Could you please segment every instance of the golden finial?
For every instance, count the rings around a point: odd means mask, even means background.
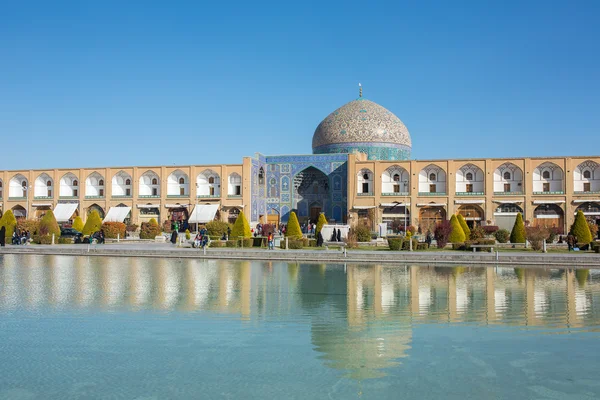
[[[359,97],[362,97],[362,87],[361,83],[357,84],[359,85]]]

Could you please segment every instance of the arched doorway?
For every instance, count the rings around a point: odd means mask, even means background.
[[[534,211],[534,220],[533,225],[536,226],[551,227],[558,228],[562,234],[563,233],[564,223],[564,213],[562,208],[556,204],[540,204]]]
[[[470,229],[480,225],[482,220],[484,220],[484,213],[483,209],[479,206],[474,204],[467,204],[461,205],[458,209],[458,214],[462,215],[466,221],[466,222]]]
[[[518,213],[521,213],[523,216],[523,210],[520,206],[515,203],[505,203],[498,205],[494,213],[495,224],[501,229],[505,229],[511,231],[514,225],[515,220]]]
[[[432,232],[435,230],[435,226],[440,222],[446,219],[446,211],[443,206],[426,206],[421,208],[419,212],[419,225],[421,232],[425,232],[429,231]]]
[[[400,203],[385,205],[382,210],[382,223],[386,223],[388,231],[391,231],[395,233],[401,231],[406,231],[406,227],[410,225],[410,210],[404,205]]]
[[[87,216],[89,216],[92,211],[96,211],[99,215],[101,219],[104,219],[105,215],[103,208],[96,204],[93,204],[87,208]]]
[[[15,218],[18,220],[27,218],[27,212],[25,208],[19,205],[17,205],[12,208],[12,212]]]
[[[234,207],[234,208],[229,209],[228,214],[228,223],[233,224],[234,224],[238,217],[240,213],[240,211],[238,208]]]
[[[169,214],[168,218],[171,222],[172,228],[173,229],[175,222],[178,222],[179,232],[185,232],[186,229],[188,229],[188,222],[189,217],[187,208],[182,206],[180,208],[178,203],[176,206],[169,208]]]
[[[293,201],[298,213],[298,218],[300,223],[307,223],[309,219],[315,222],[321,212],[325,212],[327,218],[327,201],[330,197],[329,188],[329,179],[327,175],[316,168],[311,166],[301,171],[293,177]]]
[[[596,202],[587,202],[580,204],[577,208],[575,212],[582,211],[585,216],[587,220],[600,226],[600,204]],[[600,239],[600,228],[597,235]]]

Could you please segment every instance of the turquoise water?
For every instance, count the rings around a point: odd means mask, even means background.
[[[157,259],[2,255],[0,259],[0,399],[272,399],[600,399],[599,365],[600,271],[532,270],[509,268],[447,268],[337,264],[308,264]]]

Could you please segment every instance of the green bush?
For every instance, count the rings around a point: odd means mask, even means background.
[[[407,239],[403,241],[402,245],[402,249],[405,250],[410,250],[410,241],[412,241],[412,249],[415,250],[418,248],[418,240],[416,239]]]
[[[231,239],[237,239],[241,237],[247,238],[251,238],[252,236],[251,230],[243,211],[241,211],[238,216],[231,231]]]
[[[319,235],[318,234],[322,229],[323,225],[327,224],[327,220],[324,214],[325,213],[320,213],[318,219],[316,226],[315,232],[315,236]]]
[[[38,234],[39,225],[39,221],[33,220],[29,220],[21,219],[17,221],[17,228],[20,232],[25,231],[29,231],[31,236]]]
[[[61,231],[52,211],[48,210],[40,222],[39,229],[39,234],[43,236],[48,235],[52,236],[54,234],[56,238],[59,238],[61,234]]]
[[[72,228],[80,232],[82,232],[84,227],[84,224],[80,216],[76,216],[72,225]]]
[[[106,222],[102,224],[101,228],[104,232],[105,238],[115,239],[118,237],[121,239],[125,238],[126,226],[124,223],[118,222]]]
[[[37,235],[33,237],[33,241],[36,243],[41,244],[48,245],[52,244],[52,236],[50,235]]]
[[[570,232],[572,235],[576,236],[578,246],[582,246],[591,242],[593,238],[592,237],[588,224],[582,211],[578,210],[576,215],[575,220],[571,227]]]
[[[465,235],[465,240],[472,239],[471,236],[471,231],[467,224],[465,219],[464,218],[461,214],[457,214],[457,218],[463,231]]]
[[[225,246],[229,248],[233,248],[238,247],[238,240],[227,240]]]
[[[238,239],[238,247],[250,248],[253,247],[253,239],[255,238],[245,238],[243,239]]]
[[[465,250],[466,248],[465,243],[452,243],[452,249],[455,250]]]
[[[548,228],[547,230],[545,227],[526,227],[526,239],[530,242],[532,249],[537,251],[541,250],[543,246],[543,243],[549,236]]]
[[[291,212],[288,221],[286,229],[285,237],[292,239],[299,239],[303,237],[303,235],[295,212]]]
[[[501,230],[496,231],[494,235],[496,239],[499,243],[507,243],[510,238],[510,233],[508,230],[504,229],[499,229]]]
[[[284,239],[283,238],[280,242],[280,248],[282,249],[286,249],[286,243]]]
[[[73,238],[69,237],[59,237],[57,240],[57,244],[72,244],[73,242]]]
[[[147,223],[142,223],[140,231],[140,239],[155,239],[155,237],[160,235],[162,232],[156,220],[153,218]]]
[[[224,247],[226,246],[226,242],[225,241],[217,240],[211,240],[209,243],[209,247],[216,248]]]
[[[185,236],[186,240],[190,240],[191,238],[191,234],[188,228],[187,230],[186,228],[185,232]]]
[[[466,241],[464,245],[464,250],[471,251],[473,250],[472,245],[495,245],[495,239],[489,239],[481,238],[481,239]],[[475,248],[477,252],[482,251],[489,252],[493,252],[492,248]]]
[[[289,249],[301,249],[305,246],[302,245],[304,244],[302,240],[294,240],[288,239]]]
[[[12,210],[7,210],[0,219],[0,227],[4,226],[6,231],[5,235],[5,243],[11,243],[13,233],[17,224],[16,218],[14,216]]]
[[[425,250],[429,248],[429,244],[427,243],[418,243],[417,250]]]
[[[367,225],[359,223],[356,227],[353,228],[355,235],[356,233],[357,241],[360,242],[370,242],[371,240],[371,234],[370,230]]]
[[[472,240],[476,240],[484,238],[486,235],[486,233],[482,226],[476,226],[471,230],[470,235],[466,235],[466,237]]]
[[[452,215],[452,216],[450,220],[451,232],[448,240],[449,240],[450,243],[462,243],[466,240],[466,236],[460,224],[456,215]]]
[[[263,244],[265,248],[267,239],[266,237],[256,237],[252,239],[252,247],[263,247]]]
[[[215,220],[207,223],[206,224],[206,229],[208,233],[211,237],[218,237],[219,239],[224,236],[223,235],[227,233],[228,226],[229,227],[230,227],[228,223],[223,221]]]
[[[86,222],[82,231],[83,235],[89,235],[100,230],[102,226],[102,220],[96,210],[92,210],[92,211],[88,216]]]
[[[518,213],[510,235],[510,243],[526,243],[526,235],[525,228],[523,220],[521,213]]]
[[[316,247],[317,240],[315,239],[309,239],[308,242],[308,247]]]
[[[399,237],[389,237],[388,235],[387,239],[389,248],[394,251],[401,250],[403,241],[403,238]]]

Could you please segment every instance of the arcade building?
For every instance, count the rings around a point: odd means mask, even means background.
[[[333,223],[356,225],[365,221],[374,231],[380,223],[388,223],[388,230],[403,230],[410,224],[424,232],[453,214],[462,214],[469,225],[494,225],[510,230],[519,211],[529,224],[560,228],[565,233],[580,209],[589,220],[600,223],[600,156],[574,157],[411,160],[411,135],[400,119],[387,109],[362,97],[362,91],[360,97],[333,111],[317,126],[312,139],[313,155],[256,155],[243,158],[240,164],[112,167],[65,169],[0,171],[0,215],[10,209],[17,218],[39,219],[51,208],[60,223],[68,223],[78,215],[84,220],[93,209],[105,220],[139,224],[154,218],[161,222],[168,220],[182,220],[191,224],[207,222],[214,219],[233,222],[242,209],[252,227],[258,223],[286,223],[291,211],[295,211],[301,223],[315,221],[321,212]]]

